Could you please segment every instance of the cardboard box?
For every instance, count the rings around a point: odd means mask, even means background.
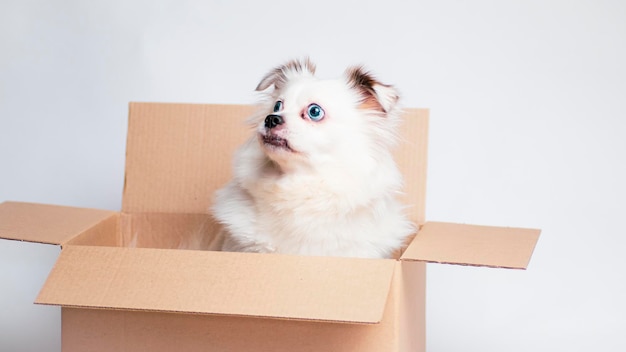
[[[408,108],[396,157],[405,178],[405,202],[410,205],[410,217],[422,228],[398,260],[316,257],[171,249],[200,239],[211,248],[216,227],[208,213],[212,192],[230,180],[232,152],[250,133],[243,122],[253,109],[248,106],[133,103],[130,108],[125,182],[121,212],[14,202],[0,203],[0,237],[62,246],[60,255],[35,303],[62,306],[62,347],[63,351],[369,351],[425,351],[425,265],[430,262],[522,269],[526,268],[539,235],[539,230],[503,228],[432,222],[424,220],[428,114],[426,110]]]

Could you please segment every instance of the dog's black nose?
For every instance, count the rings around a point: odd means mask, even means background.
[[[272,114],[266,117],[264,124],[266,128],[271,129],[275,127],[284,123],[284,121],[282,117],[278,115]]]

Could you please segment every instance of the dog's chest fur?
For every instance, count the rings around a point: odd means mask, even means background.
[[[324,177],[302,174],[280,174],[259,152],[240,155],[238,161],[255,167],[254,173],[246,169],[246,177],[233,180],[226,190],[221,209],[239,209],[231,212],[221,211],[215,214],[221,222],[229,225],[226,229],[229,233],[230,243],[226,249],[261,252],[272,252],[311,255],[327,255],[369,257],[388,257],[391,251],[401,245],[410,225],[398,217],[400,206],[394,199],[391,192],[375,196],[359,188],[359,183],[346,176],[337,175]],[[246,157],[256,156],[251,160]]]

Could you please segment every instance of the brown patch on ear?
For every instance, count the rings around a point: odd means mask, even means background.
[[[361,103],[359,104],[358,108],[362,110],[375,110],[383,112],[385,112],[381,105],[376,99],[372,97],[368,97],[368,98],[363,99]]]
[[[297,60],[292,60],[283,65],[276,67],[265,76],[257,86],[255,90],[258,91],[262,91],[274,85],[275,89],[281,89],[287,81],[288,77],[287,76],[289,72],[301,73],[308,72],[312,75],[315,73],[316,67],[307,56],[303,61]]]
[[[346,69],[346,76],[351,88],[356,89],[362,95],[362,100],[359,106],[360,109],[375,110],[385,113],[387,112],[387,100],[391,99],[395,102],[398,98],[397,96],[389,97],[381,97],[376,88],[384,88],[383,90],[393,91],[392,86],[384,84],[378,81],[368,72],[361,66]]]

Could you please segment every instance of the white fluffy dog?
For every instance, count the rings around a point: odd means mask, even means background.
[[[234,179],[217,192],[212,214],[224,226],[225,236],[222,250],[231,251],[376,258],[391,258],[397,255],[416,228],[405,216],[402,205],[395,199],[402,187],[402,178],[390,151],[396,141],[396,130],[399,120],[398,95],[393,87],[380,83],[360,67],[347,68],[343,79],[321,80],[314,77],[315,66],[308,60],[292,61],[269,72],[261,81],[255,90],[267,93],[259,112],[249,120],[255,127],[254,135],[237,151],[234,160]]]

